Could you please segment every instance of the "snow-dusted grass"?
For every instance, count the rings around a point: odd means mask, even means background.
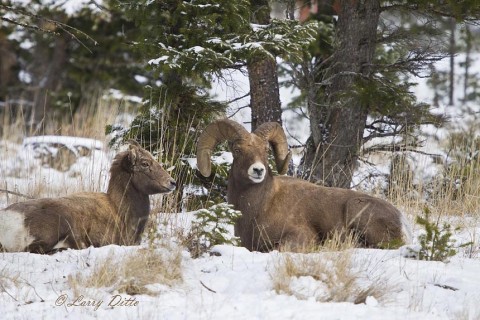
[[[140,248],[128,254],[116,256],[113,250],[106,257],[99,261],[97,260],[89,273],[82,271],[73,276],[69,277],[69,283],[76,295],[80,295],[83,291],[89,288],[108,288],[108,291],[113,292],[124,293],[130,295],[137,295],[141,294],[152,295],[160,294],[157,287],[172,287],[183,282],[182,264],[182,252],[179,248],[169,244],[167,247],[161,247],[156,249],[150,248]]]
[[[368,298],[371,301],[381,301],[392,289],[386,285],[387,280],[380,278],[371,278],[372,270],[357,270],[359,265],[363,267],[364,261],[355,261],[352,256],[353,250],[342,251],[319,254],[295,254],[285,253],[279,257],[271,274],[274,289],[276,293],[292,295],[299,299],[314,299],[319,302],[350,302],[355,304],[366,303]]]
[[[129,247],[111,246],[64,251],[51,255],[39,255],[27,253],[0,253],[0,319],[295,319],[457,319],[474,320],[480,318],[480,245],[480,190],[477,177],[472,175],[462,182],[461,193],[452,185],[444,189],[441,182],[454,177],[442,176],[443,165],[433,162],[430,157],[413,153],[408,155],[412,175],[400,171],[394,187],[384,195],[386,184],[384,175],[390,173],[390,159],[378,154],[369,159],[375,166],[362,164],[355,177],[359,189],[387,198],[403,211],[413,226],[414,243],[422,230],[412,222],[425,206],[429,207],[434,218],[461,228],[452,235],[459,244],[473,241],[472,246],[462,249],[447,262],[421,261],[405,257],[408,250],[404,248],[397,250],[354,249],[351,241],[340,242],[338,236],[321,247],[306,248],[305,253],[272,252],[268,253],[249,252],[245,248],[224,245],[213,247],[213,255],[205,254],[194,260],[184,245],[193,217],[191,212],[173,212],[182,194],[151,197],[152,213],[142,245]],[[0,188],[35,197],[60,196],[79,191],[105,191],[113,152],[106,148],[105,137],[89,127],[86,115],[84,121],[78,118],[75,125],[61,130],[61,134],[87,137],[100,140],[104,147],[78,159],[67,171],[61,172],[44,166],[32,148],[22,144],[25,133],[17,130],[24,124],[3,129],[8,133],[0,143]],[[446,156],[439,138],[445,139],[449,134],[444,129],[429,133],[437,138],[427,141],[423,151]],[[0,192],[0,207],[25,199],[19,194]],[[373,169],[381,177],[368,183],[363,178]],[[94,117],[99,126],[113,122],[102,117]],[[60,138],[71,147],[79,141]],[[426,190],[444,190],[431,193],[426,197]]]
[[[179,246],[182,235],[188,234],[192,213],[162,213],[162,201],[154,197],[152,201],[156,218],[148,225],[156,228],[148,231],[141,246],[126,247],[114,246],[63,251],[49,256],[24,253],[0,253],[0,308],[3,319],[56,319],[60,318],[113,319],[149,318],[154,319],[300,319],[310,318],[341,319],[477,319],[480,315],[480,290],[478,240],[480,225],[477,217],[456,215],[441,217],[464,227],[455,237],[462,242],[476,239],[473,253],[463,250],[447,263],[415,260],[403,257],[402,250],[353,249],[348,243],[342,247],[334,239],[324,248],[315,248],[313,253],[297,254],[275,252],[269,253],[252,253],[241,247],[217,246],[213,250],[222,256],[207,254],[193,260],[184,247]],[[53,173],[58,179],[51,180],[61,196],[71,181],[68,177],[71,172]],[[12,174],[0,177],[10,186],[14,180],[20,190],[29,190],[29,177],[17,178]],[[18,153],[12,159],[27,157],[33,155],[20,145],[2,141]],[[108,172],[109,163],[105,161],[101,167],[85,158],[85,164],[90,163],[92,171]],[[31,165],[31,171],[38,177],[54,169]],[[7,198],[2,193],[0,203],[6,206]],[[39,159],[29,159],[25,163],[37,163]],[[6,158],[1,166],[11,166]],[[92,175],[93,187],[98,175]]]

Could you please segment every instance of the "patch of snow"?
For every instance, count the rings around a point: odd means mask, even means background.
[[[62,136],[52,136],[47,135],[43,136],[38,136],[28,137],[24,139],[23,143],[24,147],[29,146],[27,145],[57,144],[63,145],[72,150],[76,150],[78,147],[82,147],[90,149],[94,149],[99,150],[103,149],[103,143],[99,141],[94,139],[78,137]]]

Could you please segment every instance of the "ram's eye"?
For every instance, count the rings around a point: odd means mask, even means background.
[[[145,168],[149,167],[149,163],[147,161],[143,161],[141,164],[141,166]]]
[[[235,154],[240,154],[240,152],[241,152],[239,148],[235,148],[234,151]]]

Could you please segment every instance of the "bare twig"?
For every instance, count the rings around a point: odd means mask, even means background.
[[[243,109],[251,107],[250,106],[250,104],[247,105],[239,108],[234,112],[234,113],[227,117],[230,118],[231,118],[236,115],[239,111]]]
[[[238,97],[235,98],[231,100],[226,102],[226,104],[230,104],[237,101],[249,96],[250,94],[250,92],[248,92],[248,93],[242,96]]]
[[[201,281],[200,280],[200,284],[209,291],[213,293],[217,293],[216,291],[208,287]]]
[[[0,189],[0,192],[2,192],[18,196],[23,197],[29,199],[35,199],[34,197],[20,193],[13,191],[12,191],[5,189]]]

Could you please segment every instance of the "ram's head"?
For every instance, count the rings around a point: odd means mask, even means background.
[[[273,122],[264,123],[257,128],[253,133],[249,133],[243,126],[236,122],[226,119],[218,120],[207,126],[200,136],[198,141],[197,150],[197,165],[200,172],[203,176],[207,177],[211,175],[211,157],[213,149],[219,144],[227,140],[234,159],[232,166],[232,171],[237,179],[240,179],[255,183],[259,183],[263,181],[268,171],[268,154],[269,146],[272,148],[277,170],[281,174],[285,174],[291,157],[291,153],[288,149],[287,139],[283,130],[280,124]]]

